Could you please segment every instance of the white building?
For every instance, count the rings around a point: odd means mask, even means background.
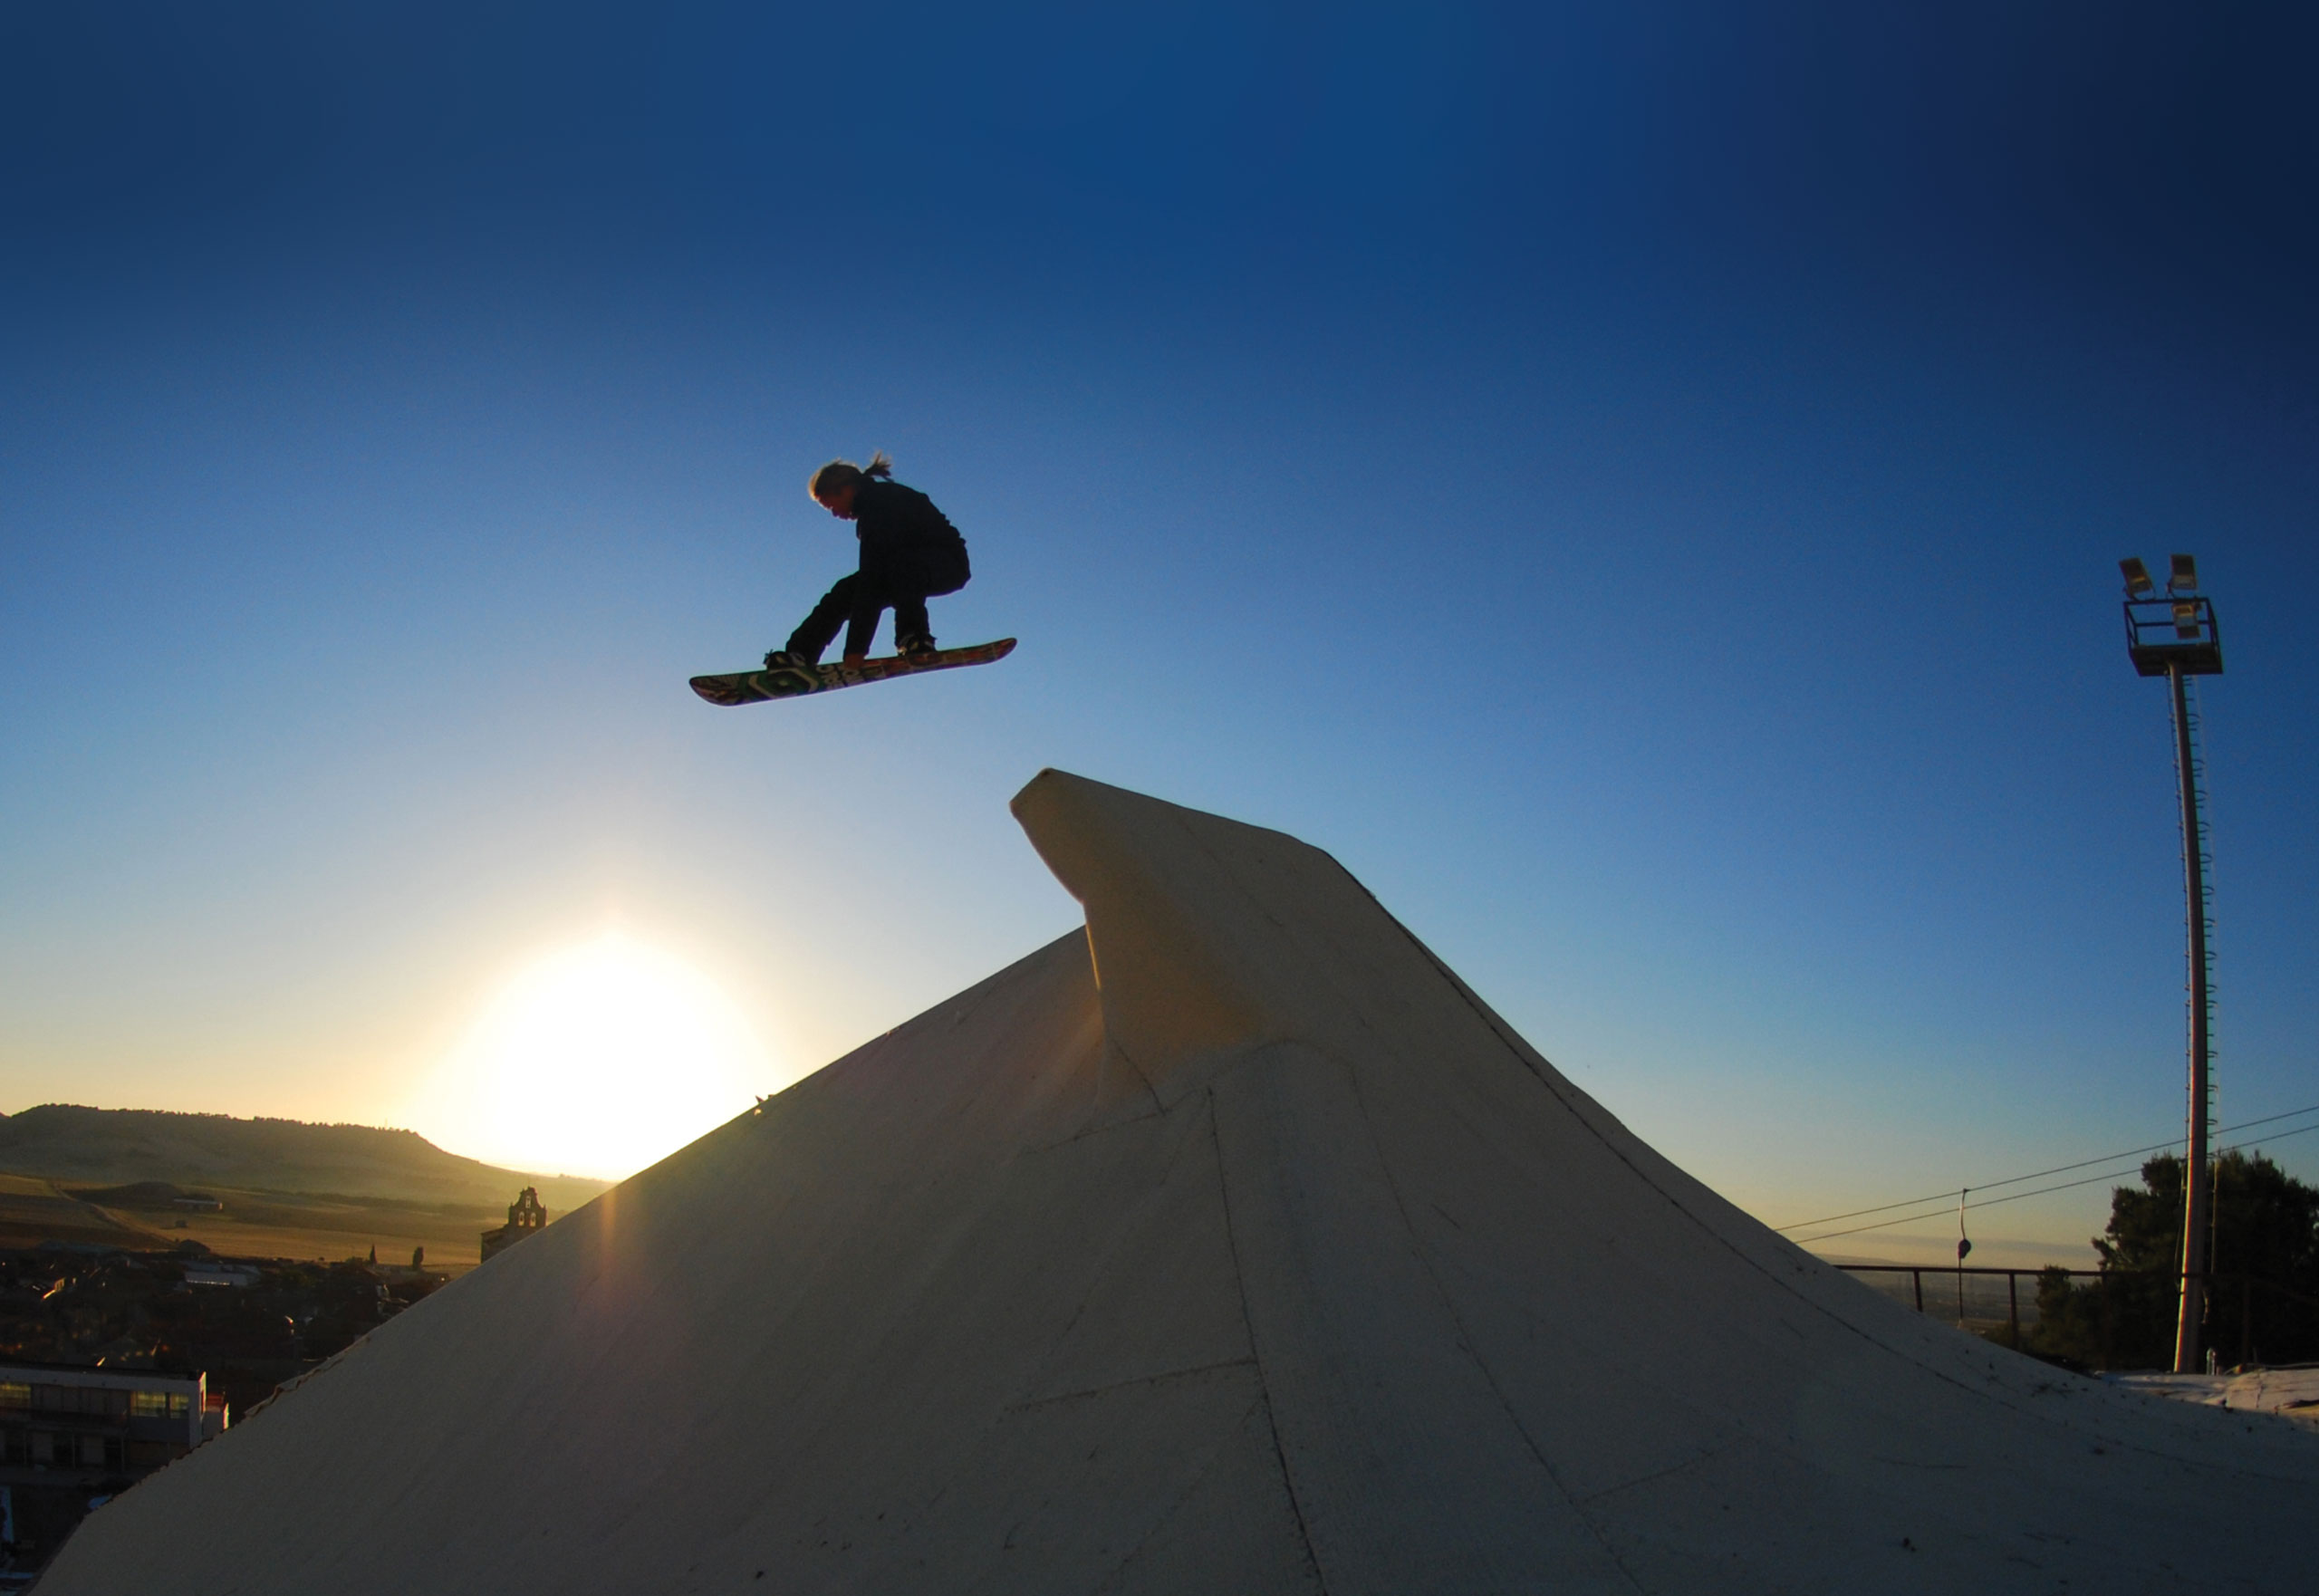
[[[8,1362],[0,1366],[0,1483],[60,1483],[72,1475],[88,1475],[92,1485],[101,1477],[140,1475],[184,1455],[203,1441],[207,1377],[138,1370],[116,1370]]]

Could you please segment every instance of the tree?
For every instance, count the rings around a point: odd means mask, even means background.
[[[2214,1243],[2201,1345],[2214,1350],[2223,1363],[2287,1362],[2319,1358],[2319,1189],[2292,1178],[2263,1155],[2233,1149],[2214,1161]],[[2080,1285],[2057,1267],[2041,1275],[2038,1292],[2039,1322],[2031,1349],[2100,1368],[2163,1368],[2170,1365],[2178,1301],[2184,1165],[2171,1154],[2144,1163],[2141,1188],[2115,1187],[2106,1235],[2092,1239],[2101,1256],[2101,1278]]]

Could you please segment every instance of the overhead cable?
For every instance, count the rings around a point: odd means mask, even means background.
[[[2131,1172],[2131,1168],[2120,1168],[2074,1180],[1961,1205],[1975,1208],[2014,1201],[2091,1184],[2096,1184],[2114,1179]],[[1948,1194],[1943,1193],[1939,1199],[1944,1205],[1942,1208],[1925,1213],[1906,1215],[1891,1219],[1797,1239],[1798,1245],[1807,1245],[1829,1239],[1943,1216],[1948,1211],[1946,1207]],[[2218,1149],[2218,1154],[2256,1146],[2304,1134],[2319,1130],[2319,1122],[2259,1138],[2252,1139]],[[2265,1121],[2248,1121],[2250,1125]],[[2064,1166],[2064,1169],[2081,1166]],[[2271,1116],[2275,1119],[2290,1116]],[[1877,1212],[1873,1209],[1861,1212]]]
[[[2115,1152],[2004,1179],[1976,1183],[1970,1189],[1995,1189],[2099,1164],[2107,1164],[2172,1149],[2179,1142],[2179,1137],[2140,1148]],[[1957,1187],[1938,1193],[1772,1227],[1776,1231],[1785,1232],[1935,1202],[1946,1204]],[[2217,1136],[2319,1111],[2319,1103],[2301,1109],[2266,1116],[2219,1129]]]

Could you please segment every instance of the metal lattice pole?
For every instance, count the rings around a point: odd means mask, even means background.
[[[2208,1038],[2209,1021],[2206,903],[2196,762],[2183,670],[2170,664],[2169,670],[2179,780],[2189,943],[2189,1100],[2181,1283],[2173,1366],[2178,1374],[2198,1371],[2208,1255],[2210,1199]]]
[[[2212,602],[2199,594],[2195,558],[2173,553],[2163,595],[2141,558],[2120,561],[2125,589],[2123,611],[2129,654],[2139,675],[2169,680],[2180,796],[2180,818],[2188,928],[2188,1119],[2179,1302],[2174,1361],[2176,1372],[2197,1371],[2210,1255],[2212,1210],[2208,1144],[2210,1117],[2209,1036],[2210,1010],[2205,840],[2199,812],[2201,778],[2195,722],[2185,686],[2189,676],[2220,674],[2224,668],[2219,628]]]

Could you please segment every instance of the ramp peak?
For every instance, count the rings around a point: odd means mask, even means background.
[[[1674,1167],[1549,1066],[1326,855],[1292,838],[1051,771],[1014,801],[1034,845],[1088,911],[1076,929],[804,1080],[388,1322],[255,1416],[94,1514],[43,1577],[43,1596],[374,1596],[607,1589],[1152,1595],[1217,1589],[1360,1596],[1475,1591],[1808,1593],[2295,1589],[2309,1582],[2297,1527],[2319,1495],[2319,1441],[2280,1420],[2173,1406],[2064,1374],[1908,1312],[1790,1245]],[[1112,1092],[1111,1054],[1133,1058],[1153,1091]]]

